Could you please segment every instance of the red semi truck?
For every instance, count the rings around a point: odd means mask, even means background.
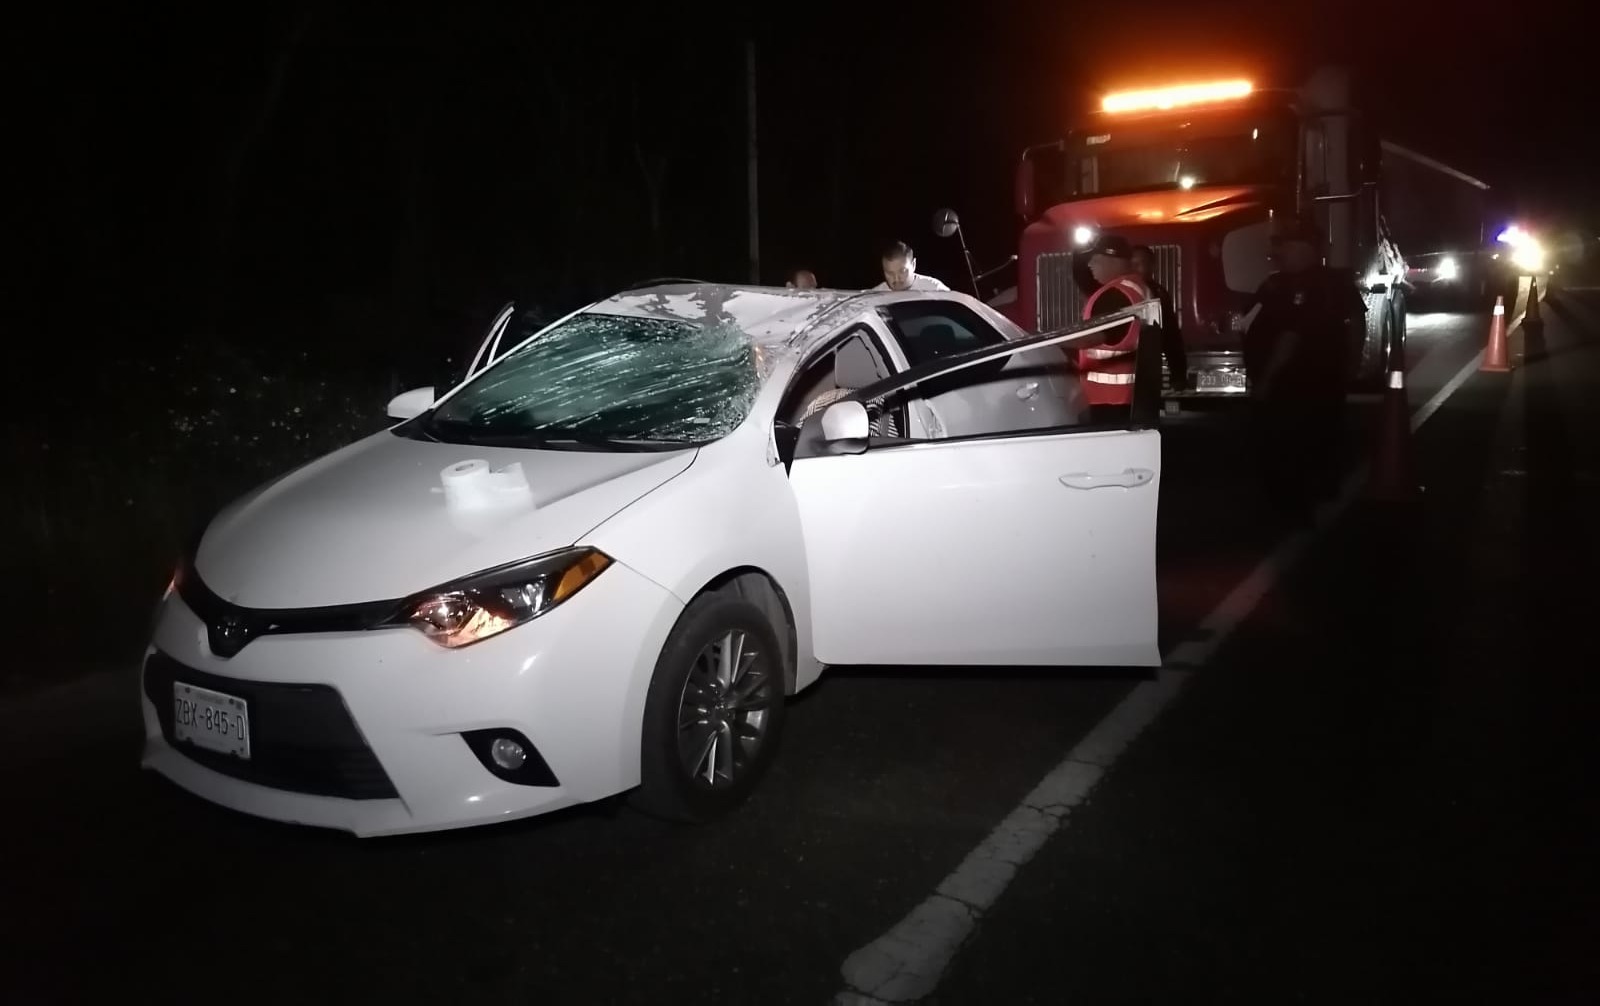
[[[1406,197],[1384,189],[1385,148],[1354,96],[1348,73],[1329,67],[1294,89],[1264,89],[1242,80],[1217,81],[1111,94],[1063,139],[1031,148],[1022,157],[1016,180],[1016,209],[1025,222],[1018,249],[1016,293],[994,301],[1026,330],[1042,331],[1071,323],[1082,315],[1081,249],[1105,231],[1154,250],[1158,279],[1171,291],[1187,353],[1188,390],[1168,397],[1240,395],[1247,390],[1238,327],[1258,286],[1271,270],[1268,244],[1275,218],[1293,216],[1314,222],[1324,236],[1326,264],[1348,272],[1367,303],[1367,320],[1351,381],[1376,386],[1405,331],[1408,270],[1386,221],[1386,200]],[[1438,164],[1437,184],[1483,184]]]

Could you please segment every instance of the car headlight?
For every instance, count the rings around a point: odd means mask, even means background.
[[[610,557],[592,548],[573,548],[487,570],[412,596],[406,600],[389,625],[408,624],[445,648],[458,648],[486,639],[538,617],[573,596],[613,563]]]
[[[1437,265],[1435,271],[1438,278],[1447,281],[1456,279],[1458,275],[1458,266],[1456,262],[1453,258],[1445,257],[1440,260]]]

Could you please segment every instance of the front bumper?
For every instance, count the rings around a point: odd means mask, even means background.
[[[203,621],[175,594],[162,604],[140,689],[146,733],[143,765],[206,800],[257,816],[373,836],[459,827],[529,816],[606,797],[638,785],[644,701],[658,655],[683,606],[675,596],[617,562],[573,599],[525,625],[461,650],[445,650],[409,628],[261,636],[229,660],[212,654]],[[175,740],[171,723],[172,680],[239,696],[251,703],[252,765]],[[511,730],[528,739],[549,770],[551,786],[508,782],[489,771],[462,736],[468,731]]]

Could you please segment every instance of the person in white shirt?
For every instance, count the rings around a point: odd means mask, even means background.
[[[948,287],[936,278],[917,274],[915,253],[904,241],[893,244],[882,256],[883,282],[873,289],[899,291],[924,290],[947,291]]]

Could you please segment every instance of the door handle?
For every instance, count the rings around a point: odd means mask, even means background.
[[[1016,395],[1019,399],[1026,400],[1035,397],[1039,390],[1039,382],[1031,381],[1018,387],[1016,391]]]
[[[1105,474],[1073,473],[1061,475],[1058,480],[1067,487],[1078,489],[1091,489],[1110,486],[1129,488],[1134,488],[1150,483],[1154,478],[1155,473],[1151,470],[1129,468],[1118,474]]]

